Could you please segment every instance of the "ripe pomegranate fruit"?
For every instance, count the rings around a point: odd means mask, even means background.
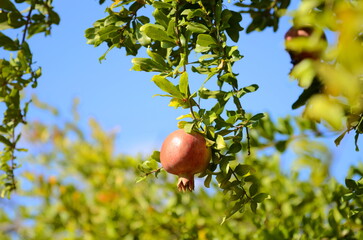
[[[306,51],[308,50],[302,51],[295,51],[287,49],[286,49],[290,55],[292,64],[295,65],[302,61],[303,60],[308,58],[313,59],[317,59],[321,56],[321,51]],[[299,28],[291,27],[286,33],[284,38],[286,43],[287,42],[298,37],[310,37],[313,33],[313,28],[309,27],[305,27]],[[322,34],[321,39],[325,41],[326,41],[326,37],[325,34]]]
[[[206,145],[206,141],[202,135],[194,132],[190,134],[186,133],[183,129],[179,129],[167,136],[162,145],[160,153],[160,160],[163,167],[167,172],[179,176],[178,184],[177,184],[179,191],[194,191],[194,174],[202,172],[206,169],[211,158],[211,150]]]

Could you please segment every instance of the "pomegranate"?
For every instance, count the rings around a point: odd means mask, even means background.
[[[167,136],[162,145],[160,153],[160,160],[163,167],[167,172],[179,176],[178,184],[177,184],[179,191],[194,191],[194,174],[205,171],[211,158],[211,150],[206,145],[206,141],[203,136],[199,133],[192,132],[191,134],[186,133],[183,129],[179,129]]]
[[[317,59],[321,56],[321,51],[310,51],[306,50],[300,51],[300,52],[287,49],[286,49],[290,55],[292,64],[295,65],[302,61],[303,60],[308,58],[313,59]],[[299,37],[310,37],[313,33],[313,28],[309,27],[305,27],[299,28],[291,27],[286,33],[284,38],[286,42]],[[325,41],[326,41],[326,37],[325,34],[322,34],[321,39]]]

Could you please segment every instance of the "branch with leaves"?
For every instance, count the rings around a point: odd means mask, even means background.
[[[33,56],[27,40],[34,35],[40,33],[50,34],[52,25],[58,24],[60,20],[58,14],[53,11],[52,1],[30,0],[32,1],[16,1],[2,0],[0,6],[0,28],[3,32],[0,33],[0,48],[11,53],[9,58],[0,59],[0,100],[6,107],[3,113],[2,122],[0,128],[0,142],[4,146],[0,158],[1,167],[0,190],[1,197],[10,197],[10,193],[16,189],[16,181],[14,171],[18,166],[16,162],[16,152],[27,150],[18,147],[18,143],[21,138],[21,134],[19,131],[19,126],[26,123],[26,116],[30,100],[27,101],[22,98],[22,94],[29,85],[35,89],[38,79],[41,75],[41,67],[34,67]],[[5,34],[7,29],[17,29],[22,37],[13,39]],[[12,52],[16,52],[16,57],[12,57]],[[18,10],[23,7],[25,10]]]
[[[208,1],[184,0],[176,1],[115,1],[106,11],[110,15],[95,22],[93,27],[86,30],[86,36],[88,43],[97,46],[103,43],[107,44],[109,48],[99,60],[104,60],[110,50],[116,48],[125,48],[127,54],[137,56],[142,48],[146,49],[147,58],[134,57],[132,61],[133,65],[132,69],[136,71],[157,72],[151,79],[164,93],[155,95],[170,98],[169,106],[184,109],[190,112],[179,117],[177,125],[188,133],[192,132],[198,132],[204,135],[208,145],[212,150],[212,160],[208,169],[199,177],[205,177],[204,185],[208,188],[213,176],[221,188],[235,204],[229,212],[228,217],[243,209],[247,203],[251,205],[251,209],[255,211],[258,203],[269,195],[262,193],[258,194],[258,180],[250,174],[254,173],[251,167],[238,161],[236,155],[247,151],[249,155],[251,150],[249,130],[254,128],[265,114],[259,113],[253,116],[245,112],[242,102],[242,97],[257,90],[258,86],[254,84],[249,86],[239,87],[244,80],[233,69],[234,64],[243,58],[236,45],[229,46],[226,42],[238,42],[240,33],[243,29],[240,24],[242,20],[242,13],[228,9],[222,0]],[[158,169],[158,152],[154,152],[149,161],[142,164],[141,169],[147,175],[154,169]],[[196,84],[191,84],[195,75],[204,75],[205,79],[196,90],[191,87]],[[250,31],[272,25],[254,21]],[[139,14],[140,10],[146,8],[151,8],[153,18]],[[268,9],[286,8],[288,4],[285,0],[284,5],[275,4]],[[206,82],[215,81],[214,89],[206,89]],[[244,187],[247,182],[251,182],[253,186],[248,194]],[[274,28],[277,29],[278,16],[274,14]],[[205,107],[206,102],[214,103],[211,108]]]

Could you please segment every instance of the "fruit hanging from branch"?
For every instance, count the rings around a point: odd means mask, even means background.
[[[318,60],[321,58],[322,54],[326,47],[327,43],[326,37],[324,32],[319,33],[311,27],[300,27],[302,28],[291,27],[286,33],[284,38],[285,40],[286,50],[289,54],[291,59],[291,63],[293,64],[293,68],[305,59]],[[306,104],[307,102],[313,95],[321,93],[324,86],[317,76],[315,76],[312,81],[309,87],[308,87],[301,93],[299,97],[292,105],[292,109],[296,109]]]
[[[194,191],[194,175],[205,171],[211,158],[211,149],[207,145],[203,135],[195,132],[190,133],[186,133],[182,128],[171,133],[165,140],[162,145],[160,153],[160,160],[163,167],[168,173],[174,174],[179,176],[178,187],[179,191]]]
[[[322,53],[326,46],[326,37],[323,32],[316,40],[321,42],[320,46],[317,44],[310,44],[314,47],[319,46],[319,49],[309,49],[310,47],[308,42],[305,42],[305,44],[298,43],[296,44],[291,44],[293,40],[310,38],[314,33],[314,29],[310,27],[304,27],[298,28],[292,27],[286,32],[285,37],[286,50],[289,54],[291,59],[291,64],[295,65],[299,63],[305,59],[311,59],[315,60],[320,58]],[[312,39],[313,43],[316,43],[314,38]]]

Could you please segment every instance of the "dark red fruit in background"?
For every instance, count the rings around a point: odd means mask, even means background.
[[[311,59],[319,59],[322,52],[318,51],[306,51],[298,52],[287,49],[287,50],[290,55],[292,64],[295,65],[302,61],[302,60],[310,58]],[[309,27],[305,27],[299,28],[291,27],[286,33],[284,38],[286,42],[299,37],[310,37],[313,33],[313,28]],[[324,33],[321,38],[322,40],[326,41],[326,37]]]

